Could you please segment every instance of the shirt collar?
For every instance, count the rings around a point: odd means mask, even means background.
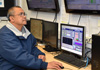
[[[22,31],[19,31],[14,25],[9,22],[6,26],[8,27],[6,28],[8,28],[17,36],[22,36],[26,39],[30,34],[30,33],[25,26],[23,26]]]

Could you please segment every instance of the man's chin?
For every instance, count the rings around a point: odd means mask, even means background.
[[[27,25],[27,22],[25,21],[22,23],[25,25]]]

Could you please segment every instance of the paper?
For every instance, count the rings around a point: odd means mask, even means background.
[[[61,15],[60,19],[61,21],[59,22],[64,23],[68,23],[69,21],[69,13],[66,13],[65,6],[63,0],[60,2],[62,2],[61,9]]]
[[[99,16],[93,16],[95,15],[89,17],[90,22],[89,20],[90,26],[90,33],[92,37],[92,34],[98,34],[98,33],[100,30],[98,28],[98,20]]]
[[[84,26],[85,26],[86,32],[86,37],[90,37],[90,28],[88,15],[81,15],[81,16],[80,20],[79,25]]]
[[[76,14],[70,14],[69,17],[69,24],[77,25],[78,23],[78,22],[80,15]]]
[[[0,0],[0,8],[4,8],[4,0]]]
[[[100,18],[98,21],[98,27],[100,27]]]

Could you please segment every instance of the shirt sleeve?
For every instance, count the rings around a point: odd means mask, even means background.
[[[38,55],[46,55],[44,53],[39,50],[36,46],[36,38],[35,40],[34,36],[32,36],[32,43],[33,41],[32,50],[32,54],[38,57]]]
[[[17,38],[13,33],[7,33],[9,34],[5,33],[7,34],[0,34],[0,55],[9,62],[15,65],[20,66],[26,68],[36,69],[40,69],[41,68],[46,69],[48,63],[44,62],[40,59],[39,59],[33,55],[32,55],[25,50],[23,48],[20,42]],[[39,50],[37,49],[36,49],[37,51]]]

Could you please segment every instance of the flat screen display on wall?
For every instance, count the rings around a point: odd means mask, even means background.
[[[89,13],[94,14],[100,14],[100,0],[65,0],[65,4],[66,12],[71,13],[86,13],[91,14]]]
[[[59,12],[59,7],[58,0],[27,0],[28,9],[31,10],[39,11],[48,12]]]

